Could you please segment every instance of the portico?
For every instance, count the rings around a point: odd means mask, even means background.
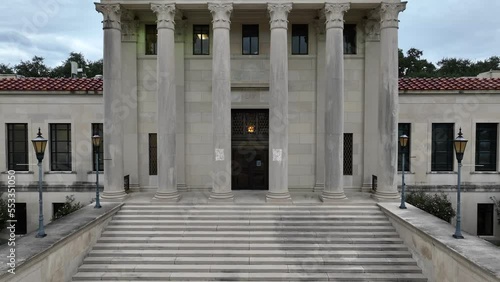
[[[273,202],[290,201],[289,189],[322,189],[321,199],[326,202],[345,199],[345,189],[361,190],[368,170],[378,175],[379,189],[375,197],[389,199],[399,197],[395,180],[397,165],[397,18],[405,3],[388,3],[372,1],[349,3],[310,1],[306,4],[293,1],[264,3],[247,1],[196,3],[186,1],[160,1],[147,7],[143,4],[96,4],[96,9],[103,14],[104,41],[105,167],[105,185],[103,197],[124,197],[122,176],[137,168],[134,181],[140,189],[157,189],[155,199],[177,202],[180,189],[210,189],[210,200],[230,202],[233,198],[232,178],[231,109],[265,109],[269,111],[269,145],[267,161],[269,176],[267,200]],[[121,89],[127,80],[125,58],[136,60],[137,86],[134,90],[138,145],[125,148],[123,129],[129,121],[118,108],[128,108],[123,102],[123,93],[131,89]],[[378,158],[379,162],[363,162],[366,152],[367,124],[374,124],[378,124]],[[136,29],[132,30],[127,25],[127,34],[135,33],[137,40],[135,53],[122,52],[124,11],[134,19]],[[211,23],[210,32],[197,37],[209,40],[207,54],[198,55],[194,50],[198,40],[193,28]],[[146,26],[156,22],[155,54],[150,56],[143,53]],[[252,24],[257,25],[257,35],[250,36],[248,42],[256,42],[257,51],[247,55],[240,51],[245,41],[245,27]],[[151,166],[154,155],[148,142],[156,136],[157,176],[149,175],[143,166]],[[123,153],[139,155],[136,167],[124,164]],[[346,41],[345,27],[347,23],[354,27],[354,44]],[[345,152],[346,134],[352,134],[352,140]],[[371,33],[380,33],[380,39],[375,39],[367,30],[369,24]],[[374,107],[376,115],[368,115],[367,107]],[[305,26],[306,34],[299,34],[299,25]],[[346,154],[350,154],[351,163],[346,163]],[[351,169],[351,175],[346,173],[345,165]],[[306,53],[300,50],[305,43]],[[367,105],[366,100],[376,103]]]

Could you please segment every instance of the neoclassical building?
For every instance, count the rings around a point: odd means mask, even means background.
[[[181,0],[150,3],[142,1],[100,1],[95,8],[103,15],[104,43],[104,198],[120,198],[125,196],[123,175],[129,175],[132,187],[158,189],[154,198],[175,201],[182,189],[209,188],[213,200],[231,200],[235,189],[266,189],[268,201],[286,201],[290,199],[289,189],[321,189],[323,201],[344,199],[346,189],[370,189],[372,175],[378,175],[377,198],[397,199],[398,70],[398,14],[405,9],[405,3],[397,1],[386,2],[367,0],[346,2],[332,1],[226,1],[210,2]],[[375,154],[378,158],[367,159]]]

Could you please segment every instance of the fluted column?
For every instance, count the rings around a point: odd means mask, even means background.
[[[233,8],[231,3],[209,3],[208,8],[212,14],[213,38],[212,83],[212,113],[213,135],[213,143],[214,149],[212,178],[213,184],[210,199],[215,200],[233,200],[233,195],[231,188],[231,95],[230,40],[230,16]]]
[[[270,16],[271,42],[270,51],[270,78],[269,82],[270,90],[270,99],[269,103],[270,111],[270,127],[269,146],[270,150],[269,154],[271,162],[269,168],[269,190],[266,196],[266,201],[290,201],[291,199],[288,188],[288,127],[289,123],[288,118],[288,55],[287,30],[288,22],[287,17],[292,8],[292,3],[268,3],[268,9]]]
[[[103,75],[104,121],[103,143],[104,149],[104,189],[102,195],[103,199],[118,199],[126,196],[124,187],[123,137],[124,137],[122,112],[116,109],[121,109],[123,105],[121,94],[122,86],[121,71],[122,67],[121,54],[121,25],[120,21],[121,15],[119,4],[104,4],[96,3],[96,10],[103,14],[104,45],[103,64]]]
[[[155,198],[163,200],[176,201],[180,198],[177,190],[176,175],[176,95],[175,72],[175,23],[174,19],[175,13],[175,4],[151,4],[151,8],[157,15],[158,46],[157,59],[157,104],[158,108],[157,117],[157,130],[158,142],[157,146],[158,154],[158,189]]]
[[[382,3],[380,9],[380,34],[381,48],[380,59],[381,63],[380,67],[379,102],[379,119],[378,123],[379,137],[379,165],[377,190],[374,197],[381,200],[389,200],[399,198],[397,187],[397,174],[398,128],[398,117],[399,111],[398,94],[398,16],[400,12],[404,11],[406,3]]]
[[[346,198],[343,187],[343,146],[344,124],[344,65],[343,42],[344,13],[350,8],[350,3],[325,3],[326,29],[326,66],[325,70],[326,78],[325,143],[325,186],[321,198],[324,202],[344,199]]]
[[[364,21],[365,37],[365,59],[364,82],[365,86],[364,95],[364,117],[363,124],[364,128],[363,135],[363,179],[362,192],[370,192],[372,188],[372,175],[378,175],[378,147],[379,137],[378,126],[379,104],[380,58],[380,12],[376,9],[369,12],[368,18]]]

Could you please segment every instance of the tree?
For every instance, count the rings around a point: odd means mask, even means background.
[[[443,77],[453,77],[472,76],[476,76],[478,73],[472,61],[468,59],[452,58],[444,58],[437,63],[439,67],[438,74]]]
[[[87,77],[94,77],[97,75],[102,75],[103,73],[103,59],[99,59],[101,60],[93,61],[87,61],[88,65],[87,73]]]
[[[21,61],[19,64],[15,65],[14,69],[17,74],[20,75],[27,77],[46,77],[48,76],[50,72],[50,68],[47,67],[44,62],[44,58],[42,57],[35,56],[30,60],[32,61]]]
[[[8,64],[4,64],[0,63],[0,74],[12,74],[14,73],[14,69]]]
[[[399,77],[432,77],[436,76],[436,68],[434,64],[426,60],[421,58],[423,55],[423,51],[415,48],[410,48],[407,52],[405,57],[402,49],[399,49]]]
[[[87,66],[87,62],[84,57],[82,53],[71,52],[68,58],[64,61],[62,61],[61,65],[60,65],[56,67],[50,72],[49,76],[52,77],[67,78],[71,77],[71,62],[73,61],[77,63],[78,64],[78,68],[82,68],[85,74],[85,71]]]

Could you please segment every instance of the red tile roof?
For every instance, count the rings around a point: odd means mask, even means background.
[[[92,92],[98,92],[102,91],[103,83],[103,79],[87,78],[8,78],[4,79],[0,79],[0,91],[52,91],[75,92],[79,91]],[[500,78],[401,78],[399,81],[399,91],[426,91],[447,90],[451,91],[466,90],[500,90]]]
[[[74,92],[78,91],[95,92],[102,91],[103,83],[102,79],[86,78],[6,78],[4,79],[0,79],[0,91],[55,91]]]
[[[500,90],[500,78],[400,78],[399,81],[399,91],[421,91],[444,90],[449,90],[453,91],[462,90]]]

